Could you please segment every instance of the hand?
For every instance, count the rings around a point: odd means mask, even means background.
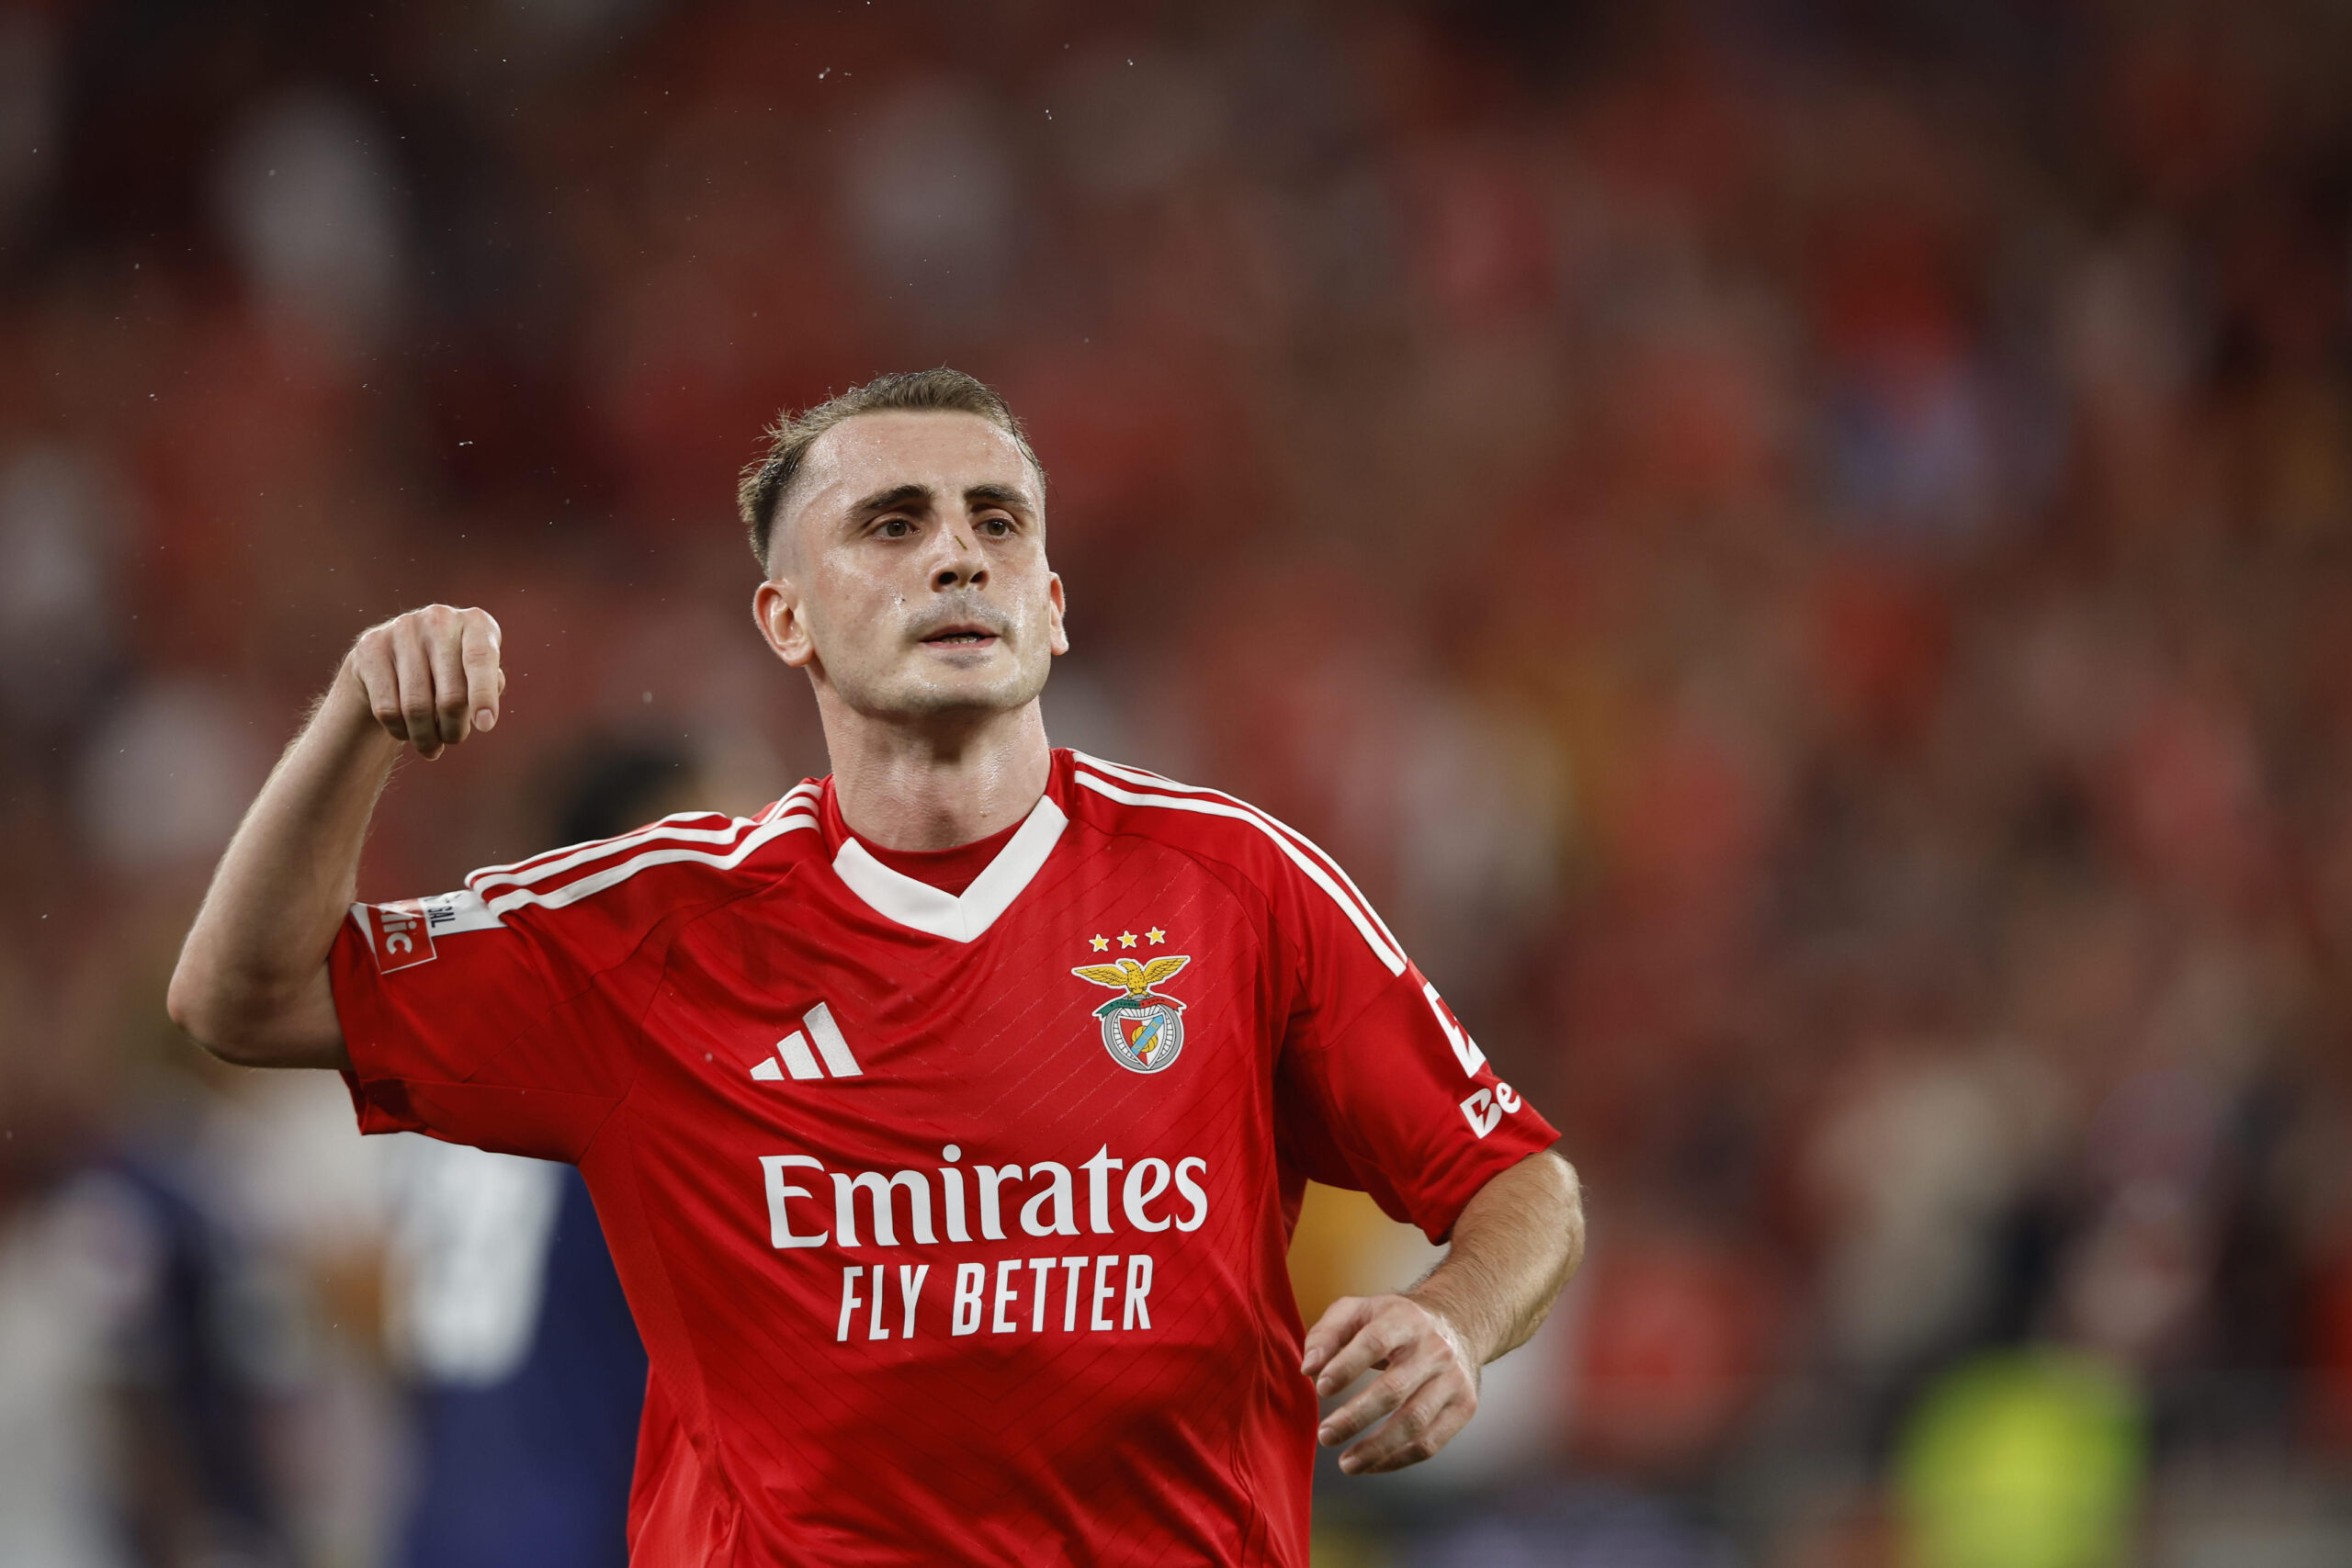
[[[1479,1366],[1453,1323],[1408,1295],[1389,1294],[1370,1298],[1341,1298],[1326,1312],[1307,1336],[1302,1371],[1315,1379],[1317,1396],[1336,1394],[1368,1370],[1382,1369],[1379,1377],[1321,1423],[1317,1438],[1323,1446],[1342,1445],[1388,1417],[1372,1436],[1348,1449],[1340,1459],[1341,1471],[1352,1474],[1397,1470],[1433,1457],[1468,1421],[1477,1407]]]
[[[422,758],[434,759],[447,746],[462,742],[474,731],[494,728],[506,679],[498,664],[502,631],[485,610],[435,604],[403,614],[362,633],[345,660],[345,672],[376,724],[395,739],[407,741]]]

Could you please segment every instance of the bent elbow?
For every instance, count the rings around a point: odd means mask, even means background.
[[[251,1032],[239,1030],[235,1022],[236,1010],[220,994],[220,987],[199,970],[194,970],[184,958],[171,978],[165,999],[166,1012],[174,1023],[193,1042],[219,1060],[236,1066],[257,1066],[269,1065],[249,1036]]]
[[[307,981],[243,974],[234,967],[183,956],[166,990],[165,1010],[175,1025],[213,1057],[231,1065],[253,1068],[342,1067],[348,1061],[322,965]]]
[[[173,1023],[192,1039],[209,1049],[206,989],[200,977],[192,973],[185,956],[171,976],[165,998],[165,1010]]]

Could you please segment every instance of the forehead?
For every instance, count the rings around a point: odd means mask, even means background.
[[[1035,495],[1035,478],[1012,435],[978,415],[952,412],[891,412],[854,415],[826,432],[808,448],[798,485],[797,510],[822,513],[844,509],[875,493],[907,484],[925,485],[944,495],[958,495],[976,485],[1010,485]]]

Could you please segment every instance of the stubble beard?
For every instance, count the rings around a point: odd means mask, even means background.
[[[995,716],[1026,707],[1040,695],[1051,668],[1050,657],[1032,662],[1025,655],[1030,631],[1043,631],[998,605],[973,596],[960,594],[933,604],[899,632],[914,645],[902,645],[897,657],[879,671],[837,668],[819,659],[820,692],[829,691],[833,700],[863,718],[887,723],[978,728]],[[932,656],[920,650],[920,639],[943,627],[967,621],[987,626],[997,637],[999,653],[1011,656],[1012,668],[976,683],[953,669],[926,668]]]
[[[829,669],[825,678],[838,702],[864,717],[887,722],[963,722],[976,726],[996,716],[1025,707],[1041,694],[1050,671],[1049,659],[1032,669],[1009,636],[1010,627],[999,631],[1000,648],[1013,654],[1013,669],[979,682],[958,678],[960,671],[911,670],[904,663],[878,679],[850,671],[847,679]]]
[[[961,717],[976,722],[1027,705],[1041,694],[1048,668],[1033,671],[1020,667],[1017,660],[1015,670],[978,686],[918,678],[906,682],[901,689],[880,698],[874,716],[920,720]]]

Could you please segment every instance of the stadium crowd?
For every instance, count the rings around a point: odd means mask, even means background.
[[[600,748],[676,748],[707,805],[747,811],[825,765],[810,702],[755,640],[731,480],[771,417],[885,369],[949,362],[1004,389],[1044,456],[1074,647],[1045,699],[1055,740],[1235,792],[1309,831],[1352,870],[1509,1077],[1565,1131],[1595,1215],[1592,1261],[1554,1325],[1488,1374],[1488,1411],[1427,1473],[1321,1484],[1317,1560],[1361,1564],[2324,1564],[2352,1529],[2352,18],[2323,4],[1448,5],[702,4],[549,0],[386,8],[14,0],[0,20],[0,1561],[376,1565],[408,1485],[396,1140],[358,1141],[338,1084],[211,1066],[164,1018],[161,989],[204,876],[260,778],[359,627],[431,599],[492,609],[514,681],[496,736],[396,779],[370,850],[366,895],[422,894],[551,843],[569,781]],[[1357,1199],[1316,1193],[1295,1260],[1306,1307],[1414,1268],[1419,1246]]]

